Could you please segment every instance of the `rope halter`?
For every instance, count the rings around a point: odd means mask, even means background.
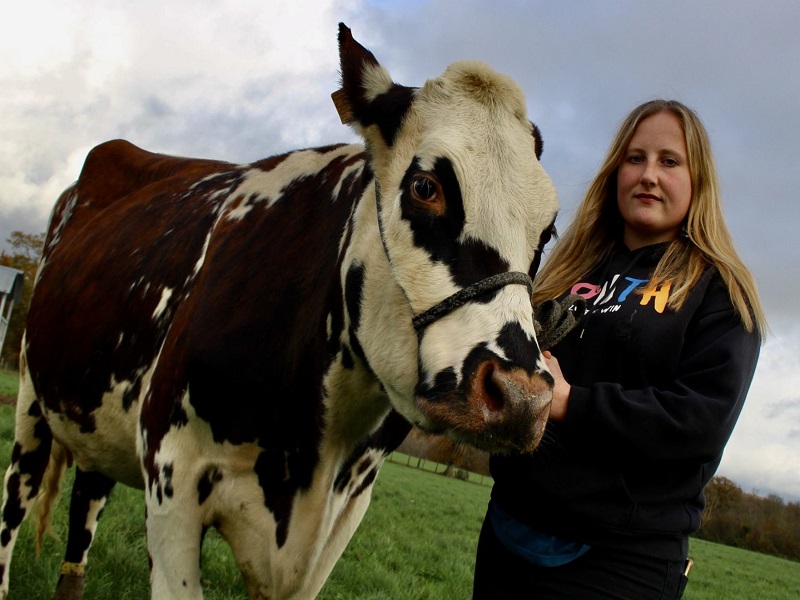
[[[499,289],[508,285],[517,284],[526,286],[530,297],[532,293],[532,280],[527,273],[513,271],[496,274],[479,281],[453,294],[429,309],[413,317],[412,324],[420,335],[424,328],[474,299],[489,292]]]

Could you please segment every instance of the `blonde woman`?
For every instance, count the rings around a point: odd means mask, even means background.
[[[555,383],[548,429],[541,447],[531,455],[492,457],[491,466],[495,484],[478,546],[473,598],[620,598],[643,599],[681,598],[688,577],[688,535],[698,529],[704,504],[703,489],[716,470],[750,385],[767,326],[752,276],[737,255],[723,217],[716,171],[707,132],[696,114],[678,101],[656,100],[637,107],[622,124],[571,225],[557,243],[537,279],[533,303],[578,293],[588,306],[575,329],[546,355]]]

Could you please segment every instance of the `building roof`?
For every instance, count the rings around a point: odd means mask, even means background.
[[[22,271],[4,266],[0,266],[0,295],[7,294],[13,302],[17,302],[21,300],[23,291],[23,281],[24,275]]]

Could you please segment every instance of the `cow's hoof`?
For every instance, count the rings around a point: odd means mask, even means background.
[[[82,600],[83,596],[85,576],[62,575],[59,580],[53,599],[56,600]]]

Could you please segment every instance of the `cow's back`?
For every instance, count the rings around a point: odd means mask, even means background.
[[[53,211],[34,294],[31,301],[26,333],[26,355],[34,387],[48,409],[65,417],[59,421],[90,437],[98,429],[98,419],[112,419],[127,430],[120,433],[120,444],[129,449],[136,432],[130,425],[136,414],[128,414],[142,388],[169,323],[170,312],[186,288],[202,251],[220,201],[203,192],[201,180],[217,191],[237,176],[235,167],[227,163],[170,157],[147,152],[119,139],[97,147],[89,154],[78,181],[62,195]],[[109,394],[118,400],[110,414],[96,412]],[[106,447],[107,440],[93,440]],[[78,444],[79,459],[84,444]]]
[[[90,154],[78,181],[61,196],[54,210],[28,319],[26,356],[36,391],[48,410],[65,418],[51,421],[57,437],[72,448],[80,465],[105,472],[127,483],[137,483],[124,473],[134,471],[135,405],[156,369],[157,356],[164,350],[168,385],[186,387],[193,379],[198,411],[211,423],[216,437],[250,441],[284,429],[274,426],[286,410],[295,413],[299,403],[269,406],[267,398],[254,398],[254,389],[278,391],[302,384],[303,414],[313,414],[323,367],[325,319],[332,285],[338,285],[339,244],[358,192],[362,160],[360,149],[340,146],[295,152],[247,165],[172,157],[149,153],[121,140],[97,146]],[[131,455],[126,470],[109,447],[118,446],[118,455]],[[251,424],[270,421],[269,432],[254,430]],[[104,438],[111,430],[121,431],[113,441]],[[153,429],[170,426],[166,418]],[[100,464],[100,448],[109,458]]]

